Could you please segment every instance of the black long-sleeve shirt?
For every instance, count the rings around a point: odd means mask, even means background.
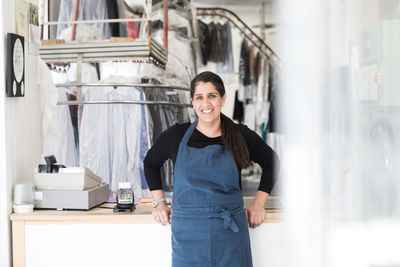
[[[150,191],[162,189],[161,180],[160,169],[164,162],[169,158],[175,163],[177,156],[180,143],[184,135],[191,123],[188,122],[183,124],[177,124],[171,127],[161,134],[154,144],[148,152],[144,160],[144,172]],[[259,164],[263,169],[258,190],[270,193],[276,180],[275,177],[277,175],[279,162],[277,155],[255,132],[249,129],[246,125],[238,124],[240,131],[244,138],[249,152],[250,160]],[[220,144],[222,146],[221,137],[210,138],[206,136],[196,129],[195,129],[187,144],[192,147],[201,148],[211,145]],[[239,184],[241,187],[241,170],[238,166],[239,176]]]

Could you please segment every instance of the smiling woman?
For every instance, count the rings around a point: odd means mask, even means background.
[[[225,102],[226,98],[225,93],[222,98],[219,92],[218,92],[213,84],[209,82],[205,83],[204,82],[200,82],[196,85],[196,89],[192,98],[192,103],[195,110],[198,115],[199,124],[197,128],[204,123],[205,124],[215,124],[220,118],[221,109]],[[218,132],[215,136],[219,136]]]
[[[157,222],[164,225],[171,223],[172,237],[172,265],[176,267],[191,266],[225,266],[252,267],[252,261],[248,225],[253,228],[258,227],[265,219],[264,205],[272,189],[277,171],[274,164],[278,161],[276,155],[257,134],[244,125],[235,123],[220,112],[226,98],[224,84],[219,76],[211,72],[202,72],[191,81],[191,98],[198,120],[191,124],[175,125],[163,133],[148,152],[144,161],[146,179],[154,199],[153,219]],[[259,189],[251,206],[245,211],[243,205],[240,174],[241,169],[249,164],[250,160],[259,163],[263,168]],[[167,157],[174,161],[174,176],[172,210],[166,205],[163,191],[161,187],[160,168]]]

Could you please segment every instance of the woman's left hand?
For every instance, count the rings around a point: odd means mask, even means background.
[[[254,203],[247,209],[246,210],[246,215],[249,225],[251,228],[255,228],[262,224],[265,219],[266,213],[265,215],[264,205],[259,205]]]

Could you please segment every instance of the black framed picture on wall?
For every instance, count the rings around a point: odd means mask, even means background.
[[[25,56],[24,41],[24,37],[16,34],[11,33],[7,33],[7,54],[6,77],[6,95],[9,97],[23,97],[25,94]]]

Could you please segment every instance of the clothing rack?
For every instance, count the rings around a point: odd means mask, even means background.
[[[75,0],[75,7],[72,21],[45,21],[43,15],[40,18],[40,24],[42,28],[46,25],[49,27],[51,25],[72,24],[71,42],[63,44],[53,44],[40,46],[39,54],[45,62],[75,62],[84,61],[97,62],[107,60],[128,61],[151,62],[161,66],[165,66],[167,59],[168,36],[167,23],[164,23],[164,46],[158,44],[151,36],[151,24],[152,4],[152,0],[146,0],[144,6],[144,17],[141,18],[85,20],[77,21],[80,0]],[[79,43],[75,41],[76,29],[77,24],[100,23],[127,22],[138,22],[143,21],[147,22],[148,32],[148,36],[147,40],[136,40],[129,42],[118,42],[108,41]],[[164,21],[168,22],[168,7],[167,0],[163,0],[164,14]],[[50,8],[51,1],[47,0]]]
[[[162,0],[164,21],[163,27],[164,35],[164,45],[162,46],[151,37],[151,26],[152,4],[152,0],[146,0],[144,7],[145,18],[118,19],[83,20],[78,22],[79,0],[75,0],[75,7],[72,21],[41,21],[42,30],[44,25],[50,26],[50,25],[73,24],[71,43],[59,44],[41,45],[39,54],[43,60],[48,63],[61,62],[65,63],[73,62],[77,63],[77,83],[59,84],[55,86],[60,87],[77,87],[77,101],[65,101],[59,102],[56,104],[65,105],[94,104],[150,104],[173,105],[187,107],[192,107],[192,105],[184,103],[177,103],[165,101],[130,101],[132,100],[88,101],[82,99],[82,87],[101,87],[107,86],[118,87],[137,87],[167,89],[173,89],[187,91],[191,89],[183,87],[160,84],[140,84],[128,83],[124,84],[108,83],[81,83],[82,62],[99,62],[107,60],[122,61],[142,62],[153,63],[157,66],[161,67],[165,67],[168,58],[167,54],[168,42],[168,0]],[[141,21],[147,21],[148,33],[148,40],[137,40],[126,42],[99,41],[83,43],[78,43],[75,41],[76,29],[76,24],[97,23],[130,22],[138,22]]]
[[[68,83],[64,84],[56,84],[56,87],[79,87],[77,88],[86,87],[112,87],[115,89],[118,87],[138,87],[143,88],[166,89],[170,89],[186,91],[190,91],[190,88],[183,87],[177,86],[173,86],[165,84],[146,84],[124,83]],[[93,104],[147,104],[152,105],[156,104],[165,105],[172,105],[184,107],[192,107],[191,104],[184,103],[180,103],[164,101],[157,101],[135,100],[76,100],[74,101],[61,101],[56,104],[61,105],[70,105]]]
[[[146,88],[173,89],[185,91],[190,91],[190,88],[183,87],[177,86],[173,86],[165,84],[148,84],[140,83],[142,84],[128,83],[68,83],[64,84],[56,84],[56,87],[115,87],[113,88],[120,87],[137,87]]]
[[[202,17],[219,17],[223,18],[227,20],[237,29],[242,33],[245,38],[251,42],[254,46],[258,48],[261,53],[262,53],[268,58],[274,60],[278,66],[281,62],[279,57],[273,49],[265,43],[263,39],[256,34],[245,22],[239,18],[240,17],[230,10],[223,8],[197,8],[197,16]]]
[[[183,103],[170,102],[166,101],[155,101],[135,100],[81,100],[79,101],[61,101],[56,104],[59,105],[72,105],[93,104],[137,104],[156,105],[154,104],[161,105],[169,105],[185,107],[192,107],[192,105]]]

